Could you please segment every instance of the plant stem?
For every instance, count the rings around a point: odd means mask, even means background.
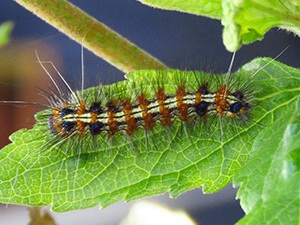
[[[15,1],[47,22],[94,53],[95,55],[99,56],[124,72],[128,72],[141,69],[167,69],[167,66],[129,41],[94,18],[87,14],[77,7],[65,0],[15,0]]]
[[[31,207],[29,208],[29,212],[30,220],[29,225],[55,225],[56,223],[54,219],[52,217],[50,213],[49,213],[41,207]]]

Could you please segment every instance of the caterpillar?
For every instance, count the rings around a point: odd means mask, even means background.
[[[48,126],[52,133],[61,136],[72,136],[76,135],[83,136],[88,132],[93,136],[105,133],[109,136],[115,135],[119,132],[128,135],[132,134],[139,129],[152,130],[154,126],[158,123],[162,126],[170,126],[174,120],[178,119],[184,122],[191,121],[200,118],[206,118],[210,116],[228,117],[232,118],[239,117],[243,120],[247,119],[246,115],[250,108],[250,104],[245,98],[241,90],[230,91],[231,88],[224,85],[215,91],[210,91],[206,82],[202,82],[202,84],[198,87],[196,92],[188,92],[184,85],[179,85],[176,90],[176,94],[166,94],[163,88],[159,88],[156,92],[155,97],[147,99],[144,92],[133,101],[129,99],[123,99],[119,100],[113,99],[102,105],[101,101],[92,102],[90,106],[86,106],[86,101],[82,100],[74,102],[66,102],[61,105],[61,102],[55,103],[53,112],[49,117]]]
[[[61,75],[62,85],[58,85],[56,81],[52,81],[55,90],[49,93],[42,92],[48,102],[39,105],[47,109],[36,114],[37,123],[32,130],[19,131],[13,139],[14,143],[6,149],[7,154],[17,162],[16,171],[7,170],[11,179],[5,180],[0,186],[10,185],[5,195],[10,196],[7,202],[14,203],[21,198],[24,204],[40,201],[42,205],[52,204],[54,212],[82,208],[98,204],[104,206],[118,200],[119,198],[104,196],[100,193],[124,190],[124,195],[128,191],[124,186],[138,183],[143,185],[143,179],[147,180],[149,176],[159,178],[155,183],[171,181],[172,195],[175,196],[190,188],[200,186],[204,179],[211,182],[209,193],[219,188],[218,183],[226,184],[231,173],[238,168],[235,162],[242,163],[251,144],[248,140],[257,134],[258,127],[252,117],[253,113],[264,114],[257,101],[257,92],[252,73],[240,72],[228,75],[213,75],[195,71],[168,70],[164,71],[145,70],[130,73],[126,75],[127,80],[111,85],[104,85],[74,92]],[[34,185],[32,192],[36,197],[29,197],[24,189],[23,176],[32,176],[31,172],[44,181],[40,184]],[[185,183],[183,174],[178,183],[176,176],[171,179],[162,175],[179,171],[184,171],[187,166],[188,176],[198,176],[193,184]],[[157,194],[170,189],[157,190],[155,186],[145,188],[147,195]],[[209,163],[213,163],[216,171],[222,171],[221,176],[218,172],[214,176],[205,170],[212,167]],[[85,188],[86,198],[92,198],[86,203],[77,198]],[[17,147],[17,137],[26,140],[21,149]],[[135,188],[134,194],[126,199],[135,199],[142,193]],[[54,195],[49,199],[43,199],[45,195]],[[74,199],[74,203],[70,204],[69,198]],[[92,197],[102,195],[101,199]],[[133,172],[127,169],[134,167]],[[9,148],[16,148],[10,152]],[[272,62],[266,60],[265,64]]]
[[[135,134],[142,132],[154,132],[155,128],[168,130],[176,123],[180,123],[190,129],[200,129],[204,134],[203,124],[225,119],[235,121],[232,123],[244,123],[249,120],[249,114],[253,98],[251,92],[251,82],[241,83],[241,77],[231,78],[229,83],[228,77],[215,75],[211,76],[195,72],[181,72],[176,70],[162,71],[145,71],[147,78],[139,81],[133,79],[115,85],[91,88],[86,95],[84,91],[75,92],[71,91],[67,95],[57,94],[47,95],[50,111],[42,116],[46,119],[41,124],[47,124],[48,133],[51,138],[62,145],[72,139],[77,143],[74,152],[82,152],[82,145],[92,145],[94,150],[104,150],[110,147],[116,139],[123,137],[135,143]],[[110,143],[103,148],[103,142]]]

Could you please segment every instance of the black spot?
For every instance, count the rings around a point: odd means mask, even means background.
[[[104,112],[101,106],[101,103],[99,102],[93,102],[90,107],[89,110],[89,112],[93,112],[99,115],[100,114]]]
[[[76,126],[76,122],[71,122],[63,121],[62,123],[62,127],[63,127],[65,131],[71,131]]]
[[[232,104],[231,103],[229,111],[233,113],[238,113],[243,106],[243,104],[239,102],[237,102]]]
[[[118,111],[118,107],[116,105],[114,101],[110,101],[106,103],[106,107],[109,109],[107,110],[115,113]]]
[[[200,93],[206,95],[204,94],[209,94],[209,92],[206,84],[204,85],[201,86],[201,88],[200,86],[198,90]]]
[[[68,108],[63,108],[61,111],[61,116],[64,116],[75,113],[75,110]]]
[[[242,100],[244,97],[243,93],[241,91],[237,91],[232,94],[232,95],[237,98],[237,99]]]
[[[101,133],[102,129],[104,126],[104,124],[100,122],[97,122],[89,124],[89,130],[92,135],[97,135]]]
[[[206,115],[208,111],[208,109],[209,103],[204,101],[201,101],[200,103],[195,106],[195,110],[198,116],[202,117]]]

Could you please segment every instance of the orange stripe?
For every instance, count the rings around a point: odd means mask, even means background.
[[[94,112],[90,112],[90,114],[91,118],[90,123],[93,123],[97,122],[97,118],[98,114]]]
[[[202,100],[201,98],[201,94],[200,91],[197,91],[195,94],[195,104],[199,104]]]
[[[183,121],[187,121],[188,119],[188,108],[186,104],[185,104],[183,100],[185,95],[186,95],[185,87],[184,85],[180,85],[176,91],[177,106],[179,113],[179,119],[181,119]]]
[[[226,110],[226,106],[228,105],[227,99],[229,92],[226,86],[221,86],[218,91],[214,92],[216,93],[215,98],[216,110],[218,114],[220,117],[224,117],[224,111]]]
[[[162,88],[160,88],[156,94],[157,100],[160,106],[159,105],[159,109],[161,116],[160,123],[164,126],[166,126],[171,125],[172,121],[172,117],[171,116],[170,111],[166,106],[165,101],[167,98],[167,97],[164,92],[164,89]]]
[[[78,135],[81,136],[85,136],[85,126],[83,121],[77,120],[76,125],[78,132],[79,130]],[[83,115],[86,111],[85,105],[85,101],[79,101],[79,107],[77,109],[77,116]]]
[[[113,100],[109,102],[105,105],[108,107],[107,113],[108,117],[108,122],[107,122],[109,127],[108,134],[109,138],[110,137],[114,135],[118,132],[118,123],[115,119],[115,112],[114,107],[118,106],[117,105],[117,101],[115,100]],[[109,108],[111,107],[112,109]]]
[[[154,122],[152,114],[148,112],[147,108],[149,104],[149,103],[146,98],[146,96],[143,92],[141,95],[142,96],[137,97],[137,99],[136,99],[139,103],[140,104],[139,106],[142,111],[143,109],[142,116],[144,120],[144,126],[143,126],[145,130],[151,130],[155,125],[155,120]]]
[[[53,125],[56,131],[60,136],[64,136],[65,135],[61,132],[62,130],[61,123],[59,122],[60,114],[60,110],[57,108],[53,110],[53,116],[52,121],[53,119]]]
[[[122,102],[123,110],[125,118],[125,121],[127,125],[126,131],[127,135],[130,135],[135,132],[138,128],[136,124],[135,118],[131,116],[132,109],[132,105],[130,103],[129,99],[127,99]]]

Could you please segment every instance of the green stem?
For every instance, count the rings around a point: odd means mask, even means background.
[[[167,66],[132,43],[94,18],[87,14],[77,7],[65,0],[14,0],[18,3],[65,34],[91,51],[96,55],[104,59],[119,69],[124,72],[128,72],[141,69],[167,69]]]

